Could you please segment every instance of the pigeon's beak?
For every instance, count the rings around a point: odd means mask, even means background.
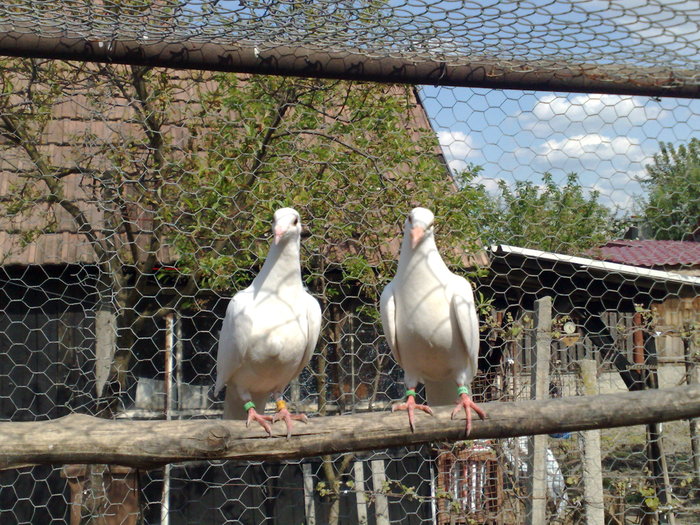
[[[285,231],[284,229],[280,227],[276,227],[274,230],[274,244],[277,245],[282,237],[284,235]]]
[[[423,238],[425,234],[425,228],[421,226],[417,225],[411,228],[411,245],[414,250],[418,244]]]

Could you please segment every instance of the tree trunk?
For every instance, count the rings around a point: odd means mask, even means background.
[[[342,477],[348,470],[354,458],[354,454],[345,454],[340,462],[340,465],[336,468],[334,459],[329,455],[323,455],[323,471],[329,487],[330,493],[329,497],[331,504],[329,511],[328,525],[338,525],[340,516],[340,481]]]

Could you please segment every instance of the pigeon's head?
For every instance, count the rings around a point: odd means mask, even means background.
[[[299,238],[302,230],[301,222],[299,213],[295,210],[291,208],[281,208],[274,213],[273,224],[274,244],[279,244],[283,238],[284,239],[294,237]]]
[[[433,231],[434,215],[429,209],[420,207],[415,207],[409,214],[405,224],[405,231],[407,235],[410,235],[412,248],[415,249],[422,240],[427,236],[432,235]]]

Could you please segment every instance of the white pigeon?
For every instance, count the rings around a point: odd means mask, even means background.
[[[284,420],[287,427],[287,437],[291,436],[292,420],[306,421],[305,414],[293,415],[287,410],[282,394],[289,382],[300,374],[311,358],[319,337],[322,315],[318,301],[305,290],[301,278],[300,251],[301,222],[299,214],[293,208],[281,208],[274,213],[273,228],[274,239],[264,265],[249,287],[235,294],[228,306],[219,339],[215,395],[225,386],[224,419],[247,419],[247,425],[256,420],[271,436],[270,422]],[[278,411],[273,417],[262,415],[269,394],[274,394]]]
[[[483,419],[485,412],[470,399],[469,387],[477,370],[479,339],[479,328],[472,287],[466,279],[451,272],[438,252],[434,237],[434,215],[429,209],[419,207],[413,209],[406,220],[396,276],[383,290],[380,301],[381,316],[386,338],[394,357],[405,373],[404,380],[407,390],[405,403],[394,405],[391,410],[407,410],[411,429],[415,429],[414,408],[433,414],[428,406],[415,404],[415,389],[418,383],[425,383],[427,401],[434,405],[450,404],[458,396],[457,405],[451,414],[453,418],[462,408],[466,413],[466,432],[470,434],[472,421],[471,408]]]

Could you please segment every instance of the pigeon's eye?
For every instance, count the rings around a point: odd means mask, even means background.
[[[299,218],[297,217],[295,217],[293,221],[293,225],[296,226],[297,226],[299,222]]]

